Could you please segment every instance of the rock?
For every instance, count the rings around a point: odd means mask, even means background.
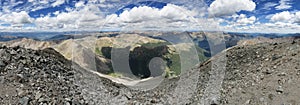
[[[19,101],[20,104],[23,105],[28,105],[29,103],[30,98],[29,98],[25,96],[26,97],[21,98]]]
[[[46,98],[40,98],[39,97],[38,102],[48,102],[50,100]]]
[[[5,80],[4,76],[0,76],[0,84],[4,84]]]
[[[7,65],[1,60],[0,61],[0,67],[3,67]]]
[[[66,101],[71,101],[71,99],[69,98],[65,98]]]
[[[248,100],[243,104],[246,105],[250,104],[251,100]]]
[[[219,101],[215,98],[213,98],[210,103],[210,105],[219,105]]]
[[[42,94],[38,92],[37,92],[35,96],[36,101],[37,100],[41,98]]]
[[[283,90],[282,86],[278,86],[276,90],[276,92],[280,94],[283,93],[284,90]]]
[[[279,74],[277,75],[279,76],[284,76],[288,75],[284,72],[283,72]]]
[[[66,103],[63,105],[72,105],[68,102],[64,102]]]
[[[21,89],[18,88],[16,89],[18,93],[18,97],[19,96],[23,95],[25,91]]]
[[[22,74],[17,74],[18,77],[22,79],[24,78],[24,75]]]
[[[14,50],[10,50],[10,54],[12,55],[16,55],[18,53]]]
[[[129,91],[128,93],[124,95],[130,100],[132,97],[132,95]]]

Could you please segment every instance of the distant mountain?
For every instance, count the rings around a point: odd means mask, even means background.
[[[227,32],[228,34],[238,36],[244,36],[259,37],[273,38],[277,38],[290,37],[300,37],[300,33],[287,34],[275,33],[243,33],[231,32]]]
[[[210,48],[222,45],[223,44],[225,44],[226,48],[231,48],[229,47],[235,46],[243,41],[247,40],[256,39],[267,39],[271,40],[272,39],[276,39],[277,42],[283,42],[288,40],[289,39],[300,38],[300,33],[290,34],[273,34],[255,33],[242,33],[224,32],[188,32],[188,33],[191,37],[196,45],[197,45],[201,48],[205,49],[206,50],[210,53],[207,53],[206,56],[211,56],[211,48],[210,50]],[[267,42],[262,40],[255,42],[255,40],[252,40],[252,43],[256,43]],[[215,43],[217,42],[221,42],[219,41],[223,40],[222,43]],[[213,52],[216,53],[221,52],[219,51],[217,52]],[[246,42],[245,44],[247,44]],[[280,41],[281,40],[283,41]]]
[[[46,39],[43,40],[46,41],[61,41],[71,39],[77,39],[87,37],[91,35],[57,35]]]
[[[56,44],[56,43],[49,41],[50,42],[44,41],[40,41],[32,39],[24,38],[20,39],[18,39],[5,42],[0,42],[0,45],[8,46],[12,47],[16,47],[17,46],[27,48],[36,50],[40,50],[43,49],[48,48]]]
[[[85,31],[79,32],[75,32],[69,31],[71,32],[0,32],[0,38],[4,36],[7,36],[19,38],[26,38],[38,40],[64,40],[69,39],[73,37],[73,35],[80,35],[84,33],[90,33],[88,32],[83,32]],[[2,41],[6,41],[8,40],[4,40]],[[0,40],[1,42],[1,38]]]
[[[3,41],[9,41],[18,39],[25,38],[23,37],[15,36],[5,35],[0,35],[0,42]]]

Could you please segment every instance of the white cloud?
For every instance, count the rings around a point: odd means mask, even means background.
[[[52,3],[53,8],[54,7],[62,5],[65,1],[66,0],[56,0],[56,2]]]
[[[298,12],[292,13],[288,11],[284,11],[284,12],[277,13],[272,16],[270,20],[273,22],[278,22],[293,23],[298,23],[299,25],[300,21],[300,11]]]
[[[300,12],[296,12],[295,15],[295,17],[294,20],[295,18],[294,22],[300,25]]]
[[[39,28],[46,29],[50,29],[56,27],[57,25],[56,26],[57,23],[55,18],[52,18],[48,16],[44,16],[46,17],[37,18],[35,21],[35,24],[38,25]]]
[[[32,21],[32,17],[31,19],[27,12],[23,11],[19,12],[13,12],[9,14],[4,14],[0,16],[0,20],[6,22],[10,24],[22,24],[31,23]]]
[[[191,22],[194,17],[194,16],[198,15],[196,11],[189,10],[183,7],[171,4],[168,4],[161,9],[145,6],[135,7],[129,10],[126,10],[118,16],[119,15],[113,14],[106,17],[106,23],[110,24],[119,25],[118,27],[122,27],[127,26],[138,28],[174,28],[187,27],[192,25],[190,24],[196,24]]]
[[[241,25],[245,25],[252,24],[256,21],[256,17],[254,16],[250,16],[252,17],[247,18],[245,14],[240,14],[237,21],[236,20],[237,24]]]
[[[136,22],[149,21],[154,21],[167,20],[171,22],[178,21],[187,21],[189,16],[194,16],[195,14],[193,12],[182,7],[177,6],[172,4],[168,4],[168,5],[161,9],[146,6],[136,7],[135,7],[130,10],[126,10],[122,13],[120,14],[118,18],[123,22],[136,23]]]
[[[226,26],[221,26],[221,29],[225,31],[236,32],[252,32],[269,33],[299,33],[300,27],[299,25],[291,23],[277,22],[275,23],[256,23],[251,25],[241,26],[228,25]]]
[[[52,14],[57,15],[60,13],[60,12],[61,11],[57,11]]]
[[[225,20],[226,23],[228,24],[224,26],[220,26],[223,31],[236,32],[254,32],[273,33],[299,33],[300,27],[300,26],[298,22],[300,21],[300,12],[291,13],[289,12],[282,12],[273,15],[272,18],[269,23],[265,23],[257,22],[257,18],[254,16],[248,17],[244,14],[238,15],[234,15],[232,16],[232,20]],[[220,21],[220,22],[224,22],[224,21]]]
[[[278,6],[274,7],[278,10],[288,9],[292,7],[289,2],[292,0],[280,0],[279,2],[280,4]]]
[[[84,2],[82,1],[80,1],[76,3],[75,6],[76,8],[83,7],[84,6]]]
[[[212,16],[217,16],[215,17],[224,16],[229,16],[235,14],[235,13],[240,11],[243,10],[247,11],[251,11],[255,10],[256,4],[251,0],[216,0],[213,2],[212,3],[208,9],[209,14]]]
[[[98,28],[104,19],[101,13],[101,12],[96,6],[92,5],[85,5],[84,7],[79,10],[75,9],[76,10],[69,10],[69,12],[55,12],[56,16],[54,17],[50,17],[49,15],[42,17],[38,18],[35,20],[35,24],[40,28],[47,29],[52,29],[56,28],[59,29],[63,28],[70,29],[84,28],[89,27],[94,27]]]
[[[280,21],[287,22],[291,20],[291,19],[295,16],[288,11],[285,11],[283,12],[277,13],[271,17],[271,21],[275,21],[273,22]]]
[[[263,8],[261,9],[270,10],[271,10],[271,8],[279,4],[271,2],[269,2],[267,3],[265,3]]]

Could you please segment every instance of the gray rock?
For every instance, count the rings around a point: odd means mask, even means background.
[[[14,50],[10,50],[10,54],[12,55],[16,55],[18,53]]]
[[[278,86],[276,90],[276,92],[280,94],[284,92],[282,91],[284,91],[282,86]]]
[[[63,105],[72,105],[68,102],[64,102],[66,103]]]
[[[21,98],[19,101],[20,104],[23,105],[28,105],[29,103],[30,98],[29,98],[25,96],[26,97]]]
[[[35,98],[36,100],[41,98],[42,94],[38,92],[37,92],[35,96]]]
[[[284,72],[283,72],[279,74],[277,75],[279,76],[284,76],[288,75]]]
[[[0,61],[0,67],[3,67],[7,65],[1,60]]]
[[[4,76],[0,76],[0,84],[4,84],[5,80]]]

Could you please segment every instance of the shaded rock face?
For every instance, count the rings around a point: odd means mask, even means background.
[[[64,57],[54,50],[52,49],[46,49],[42,51],[31,50],[18,47],[9,48],[5,47],[0,47],[0,83],[1,81],[0,89],[0,105],[13,104],[18,104],[27,105],[48,103],[53,104],[66,104],[79,103],[84,104],[84,99],[80,96],[81,92],[74,83],[75,81],[75,72],[71,68],[71,62],[67,61]]]
[[[105,58],[110,59],[111,59],[111,55],[112,47],[102,47],[101,50],[102,53]]]
[[[130,54],[130,58],[129,60],[130,64],[129,64],[132,71],[134,75],[136,75],[142,78],[146,78],[151,76],[152,73],[152,76],[156,76],[163,75],[161,74],[165,71],[160,71],[163,69],[155,69],[158,71],[150,71],[150,69],[149,65],[151,60],[156,57],[163,58],[163,54],[164,55],[168,53],[168,47],[166,46],[160,46],[152,48],[148,48],[148,47],[141,46],[134,49]],[[158,64],[153,64],[158,66],[160,65]]]
[[[118,54],[115,54],[119,56],[121,55],[126,56],[128,52],[129,52],[129,65],[132,73],[136,76],[140,78],[146,78],[152,76],[160,76],[165,71],[162,69],[157,70],[159,71],[150,71],[149,66],[150,61],[155,57],[164,58],[163,56],[167,54],[168,52],[168,47],[164,45],[163,46],[151,47],[142,46],[134,48],[133,51],[130,51],[129,50],[129,48],[115,48],[114,51]],[[103,47],[101,50],[102,54],[108,59],[111,59],[111,54],[112,48],[110,47]],[[170,60],[168,64],[170,64],[171,61]],[[161,64],[157,64],[155,65],[159,65]],[[161,63],[163,63],[162,61]],[[110,63],[109,65],[111,65]]]

